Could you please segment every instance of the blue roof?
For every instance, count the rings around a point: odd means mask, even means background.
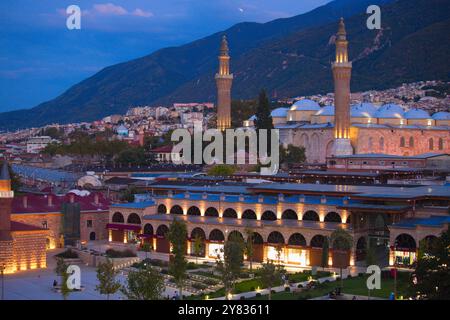
[[[50,182],[65,182],[71,184],[75,183],[83,174],[77,174],[66,171],[35,167],[31,166],[16,164],[12,164],[12,168],[13,172],[21,176],[24,176],[28,178]]]
[[[144,209],[150,206],[156,205],[154,200],[148,200],[146,201],[139,202],[125,203],[111,204],[111,207],[125,208],[138,209]]]
[[[392,224],[392,227],[409,228],[414,228],[421,225],[423,226],[434,227],[441,227],[445,224],[450,222],[450,216],[431,216],[427,218],[411,218],[402,220],[397,223]]]
[[[320,105],[316,102],[312,100],[308,99],[303,99],[296,102],[291,106],[290,110],[305,111],[319,111],[320,109]]]

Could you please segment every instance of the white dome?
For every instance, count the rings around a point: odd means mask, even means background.
[[[308,99],[303,99],[296,102],[291,106],[290,110],[305,111],[319,111],[320,109],[320,107],[318,103],[312,100]]]
[[[386,104],[379,108],[375,115],[376,118],[399,118],[399,119],[403,118],[404,112],[403,108],[396,104],[390,103],[392,104]]]
[[[450,112],[447,112],[442,111],[435,113],[432,115],[432,119],[437,120],[450,120]]]
[[[430,117],[430,115],[426,111],[419,109],[411,109],[405,113],[404,116],[407,119],[429,119]]]
[[[281,108],[277,108],[273,110],[272,109],[271,116],[274,117],[285,117],[287,116],[288,108],[280,107]]]
[[[361,117],[370,118],[374,117],[377,111],[377,108],[371,103],[359,103],[361,104],[352,105],[351,108],[351,117]]]
[[[335,106],[329,105],[322,108],[316,113],[314,114],[317,116],[334,116],[335,114]]]

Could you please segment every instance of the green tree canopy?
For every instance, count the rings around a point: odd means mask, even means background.
[[[114,269],[114,265],[110,259],[107,259],[105,263],[100,263],[97,268],[97,278],[100,283],[96,286],[96,290],[102,294],[107,295],[107,300],[109,300],[109,295],[116,293],[120,289],[121,285],[116,279],[118,272]]]
[[[187,235],[188,237],[186,222],[176,219],[174,219],[169,228],[168,237],[172,245],[172,251],[173,255],[174,255],[169,264],[169,272],[173,277],[176,284],[179,289],[181,298],[183,296],[182,291],[185,282],[187,278],[187,261],[185,257],[187,246]]]
[[[128,275],[126,285],[122,286],[121,291],[128,299],[133,300],[160,300],[165,289],[164,279],[162,274],[157,270],[150,266],[146,266],[145,268],[138,271],[130,271]]]

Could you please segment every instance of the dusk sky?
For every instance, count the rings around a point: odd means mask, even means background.
[[[180,45],[230,27],[234,24],[242,21],[265,22],[278,18],[288,17],[309,11],[330,1],[328,0],[115,0],[110,2],[77,0],[2,0],[0,6],[0,112],[33,107],[62,93],[71,86],[107,66],[142,56],[164,47]],[[66,25],[67,15],[64,10],[73,3],[82,9],[81,30],[67,30]]]

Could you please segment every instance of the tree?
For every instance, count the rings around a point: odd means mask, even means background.
[[[284,164],[289,165],[293,163],[302,163],[306,161],[305,148],[303,147],[299,147],[289,144],[287,148],[284,148],[281,144],[280,147],[280,163]]]
[[[67,273],[67,267],[62,273],[62,274],[61,293],[63,297],[64,300],[68,300],[67,299],[71,291],[69,288],[67,283],[69,278],[69,273]]]
[[[204,246],[203,240],[201,236],[198,234],[196,234],[194,238],[193,246],[193,250],[196,257],[196,263],[198,263],[198,256],[203,252]]]
[[[253,229],[247,227],[246,229],[245,227],[245,232],[247,239],[245,243],[245,246],[244,251],[246,256],[249,261],[250,271],[252,271],[252,266],[254,251],[253,243],[254,239],[254,233]]]
[[[111,260],[107,259],[105,263],[100,263],[97,268],[97,278],[100,284],[96,286],[96,290],[100,292],[100,294],[106,294],[109,301],[110,294],[116,293],[121,287],[120,282],[116,281],[116,277],[118,273],[114,268],[114,266]]]
[[[257,133],[259,134],[259,130],[263,129],[267,129],[267,152],[269,156],[271,147],[271,141],[270,139],[271,135],[270,130],[274,128],[272,120],[270,107],[270,103],[266,94],[265,89],[261,90],[259,95],[257,108],[255,116],[256,116],[255,125]]]
[[[367,240],[366,257],[366,265],[368,266],[376,264],[376,259],[374,249],[371,243],[370,239]]]
[[[232,175],[236,171],[236,167],[231,165],[219,164],[217,165],[215,165],[208,170],[208,175],[213,176],[228,176]]]
[[[145,268],[138,271],[130,271],[128,275],[126,286],[122,286],[121,291],[128,299],[135,300],[160,300],[165,289],[164,278],[162,274],[157,270],[150,266],[146,266]]]
[[[257,130],[264,129],[270,130],[274,128],[271,115],[270,104],[266,93],[264,89],[262,89],[259,94],[257,107],[255,117],[256,115],[255,126]]]
[[[423,299],[436,300],[447,300],[450,296],[450,277],[448,276],[450,273],[450,227],[443,231],[439,237],[427,245],[423,247],[423,253],[422,257],[418,258],[413,278],[414,279],[408,288],[408,292],[413,296],[418,296]]]
[[[173,276],[175,283],[179,289],[181,298],[183,297],[182,292],[183,287],[187,276],[187,261],[185,255],[187,248],[187,227],[185,222],[180,220],[175,219],[170,225],[168,234],[168,238],[172,245],[173,260],[172,258],[169,265],[169,273]]]
[[[129,186],[128,188],[123,191],[119,194],[119,199],[122,201],[131,202],[129,203],[134,202],[135,199],[135,195],[137,192],[136,188],[133,186]]]
[[[268,297],[270,301],[271,299],[271,295],[272,287],[275,285],[279,284],[281,282],[282,274],[281,269],[276,266],[270,261],[266,262],[268,263],[262,263],[261,267],[258,271],[260,275],[262,284],[269,289],[269,293]]]
[[[324,270],[328,265],[329,253],[329,242],[327,237],[325,237],[323,242],[322,249],[321,266]]]
[[[331,235],[331,240],[332,246],[334,250],[348,251],[351,250],[353,242],[353,238],[352,237],[348,232],[343,229],[339,228],[334,231]],[[343,287],[342,266],[340,266],[340,271],[341,287]]]
[[[278,265],[281,265],[281,259],[283,247],[283,245],[279,244],[277,246],[276,244],[275,251],[276,249],[276,254]]]
[[[243,262],[244,247],[243,242],[239,237],[232,235],[230,239],[226,241],[222,250],[223,256],[223,260],[218,256],[216,261],[217,265],[216,267],[217,271],[221,274],[221,278],[224,285],[226,296],[228,299],[228,295],[232,292],[235,282],[238,277],[240,273]]]

